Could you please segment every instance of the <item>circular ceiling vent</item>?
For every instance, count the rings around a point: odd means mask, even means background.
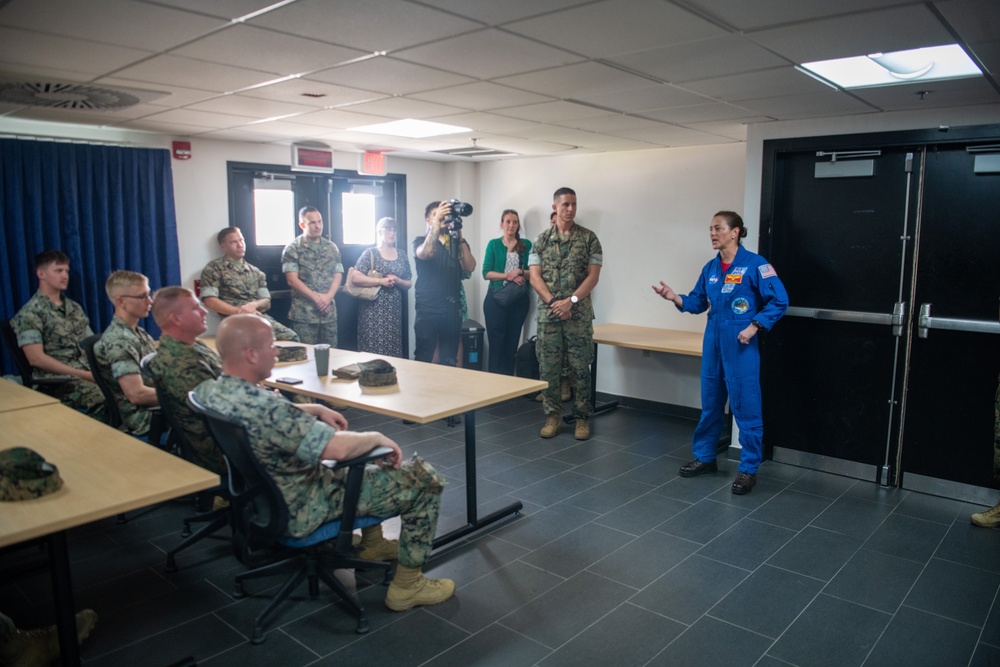
[[[0,102],[10,104],[68,109],[116,110],[134,106],[141,101],[138,97],[122,91],[82,84],[51,82],[0,82]]]

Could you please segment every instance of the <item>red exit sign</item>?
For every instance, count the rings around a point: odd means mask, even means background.
[[[379,153],[369,153],[367,152],[363,155],[361,167],[358,172],[363,175],[383,176],[387,174],[386,161],[386,155]]]

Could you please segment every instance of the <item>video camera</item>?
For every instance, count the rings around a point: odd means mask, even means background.
[[[447,203],[451,205],[451,211],[448,216],[442,220],[443,225],[448,228],[452,233],[462,229],[464,216],[470,216],[473,212],[473,205],[455,199],[451,199]]]

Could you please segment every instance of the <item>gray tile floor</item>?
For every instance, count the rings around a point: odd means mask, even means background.
[[[189,655],[207,667],[327,665],[611,665],[906,666],[1000,665],[1000,532],[972,527],[967,520],[974,506],[770,462],[763,464],[755,491],[739,498],[728,491],[737,464],[725,460],[719,474],[684,480],[675,471],[687,459],[693,422],[626,408],[595,418],[593,439],[579,444],[568,431],[549,441],[537,438],[541,412],[536,403],[520,399],[478,413],[481,514],[517,499],[525,502],[523,515],[436,552],[428,573],[454,578],[459,588],[453,601],[401,614],[383,608],[384,587],[359,576],[358,586],[372,623],[369,635],[355,635],[353,619],[336,606],[328,592],[311,601],[303,590],[273,616],[265,645],[247,643],[250,622],[277,581],[252,583],[247,600],[231,599],[232,575],[240,569],[223,541],[210,541],[181,555],[177,574],[163,572],[163,551],[175,542],[186,503],[174,502],[133,517],[125,526],[108,519],[70,533],[77,602],[100,612],[99,627],[82,650],[86,665],[170,665]],[[464,524],[463,430],[440,423],[419,427],[349,410],[353,428],[380,428],[398,440],[407,453],[419,452],[449,477],[439,531]],[[38,573],[0,584],[2,607],[22,625],[44,623],[51,595],[47,575]],[[38,551],[24,550],[0,559],[0,564],[33,559]]]

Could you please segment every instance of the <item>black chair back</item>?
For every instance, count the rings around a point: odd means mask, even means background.
[[[277,539],[285,535],[287,527],[289,514],[284,498],[273,479],[254,456],[244,426],[217,411],[202,405],[193,392],[188,393],[188,402],[193,410],[204,418],[215,441],[225,455],[230,501],[235,517],[237,538],[234,542],[234,550],[238,559],[245,563],[253,558],[254,551],[271,547]]]
[[[22,348],[18,345],[17,338],[9,319],[5,319],[0,322],[0,331],[2,331],[3,340],[9,354],[13,360],[23,385],[29,388],[33,386],[32,378],[33,370]]]
[[[182,422],[177,419],[177,415],[173,401],[162,386],[157,377],[152,371],[151,364],[157,353],[153,352],[140,359],[140,368],[142,375],[151,381],[156,392],[160,412],[169,430],[170,444],[167,449],[173,449],[174,444],[180,452],[183,459],[192,462],[198,462],[197,458],[185,431],[181,426]]]
[[[104,404],[105,422],[113,428],[121,428],[122,420],[115,395],[105,380],[98,365],[95,350],[95,345],[101,339],[101,334],[95,334],[82,340],[79,344],[85,353],[95,381],[105,399]]]

